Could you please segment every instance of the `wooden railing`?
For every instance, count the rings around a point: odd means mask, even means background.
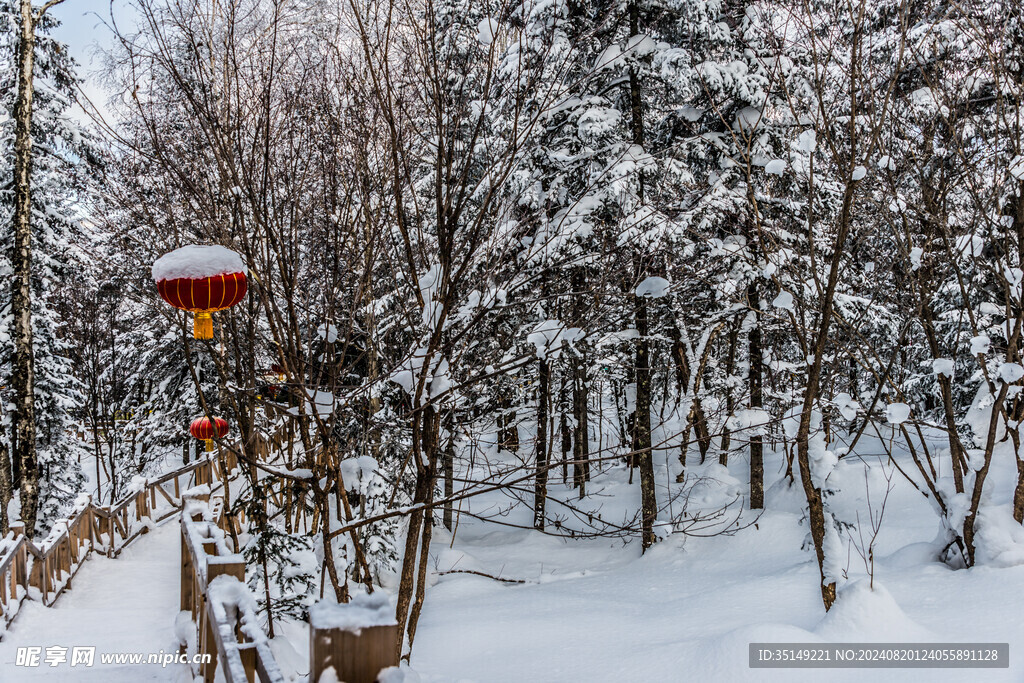
[[[240,521],[224,511],[224,497],[211,495],[226,484],[237,462],[231,447],[225,450],[223,470],[217,457],[203,459],[140,485],[112,506],[95,505],[90,497],[83,497],[70,518],[58,521],[50,535],[38,547],[27,539],[18,525],[0,543],[0,639],[26,598],[36,599],[50,607],[71,584],[73,578],[94,550],[116,558],[124,548],[156,524],[181,511],[181,610],[189,612],[195,629],[182,647],[192,662],[210,658],[192,672],[208,683],[212,682],[219,666],[224,683],[283,683],[284,678],[260,626],[254,598],[245,583],[245,564],[226,531]],[[318,674],[331,666],[340,679],[355,683],[372,683],[384,667],[397,665],[397,624],[382,625],[378,620],[356,628],[314,624],[310,631],[310,668]],[[279,431],[258,445],[260,455],[267,456],[268,444],[281,448],[288,436]]]
[[[22,601],[27,597],[29,584],[27,570],[28,566],[28,548],[30,544],[24,536],[15,537],[12,533],[0,541],[0,552],[3,556],[0,560],[0,639],[7,627],[19,612]]]
[[[72,580],[92,552],[97,551],[116,558],[124,548],[159,522],[177,513],[181,508],[183,493],[193,487],[207,485],[208,491],[220,488],[237,461],[229,448],[224,459],[225,467],[222,472],[219,458],[208,457],[146,482],[112,505],[98,505],[88,496],[82,498],[69,519],[57,521],[50,533],[38,546],[27,538],[20,523],[12,524],[10,533],[0,541],[0,637],[19,612],[22,602],[28,598],[36,599],[50,607],[71,585]]]
[[[220,504],[209,505],[209,495],[201,494],[195,502],[187,503],[181,515],[182,549],[181,610],[190,612],[194,627],[193,636],[182,648],[188,652],[190,661],[202,661],[193,673],[202,677],[205,682],[212,682],[219,663],[224,683],[240,683],[258,680],[264,683],[282,683],[284,679],[272,654],[266,636],[259,625],[255,601],[245,583],[245,565],[243,557],[236,553],[224,528],[231,522]]]
[[[126,545],[158,523],[176,514],[181,508],[182,492],[191,488],[205,485],[213,489],[219,488],[233,469],[236,461],[231,452],[227,451],[225,471],[221,471],[220,459],[213,457],[200,460],[146,483],[145,487],[127,495],[110,508],[96,508],[100,523],[99,527],[101,543],[109,557],[116,557]]]

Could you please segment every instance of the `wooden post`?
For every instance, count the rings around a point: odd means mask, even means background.
[[[0,617],[3,617],[7,613],[8,599],[8,587],[9,581],[8,577],[9,573],[5,571],[0,576]],[[13,574],[13,566],[11,572]]]
[[[27,593],[29,586],[29,578],[27,570],[27,560],[28,552],[27,545],[23,543],[20,549],[18,559],[14,562],[17,568],[18,578],[25,592]]]
[[[20,582],[27,594],[29,586],[29,578],[27,574],[27,551],[26,543],[22,543],[18,551],[18,554],[12,565],[11,572],[11,583],[14,594],[15,602],[18,598],[17,593],[17,586]],[[9,525],[9,529],[13,534],[15,541],[24,534],[24,526],[23,522],[13,522]]]
[[[310,681],[318,681],[322,673],[329,667],[333,667],[337,680],[347,683],[375,683],[381,670],[399,663],[397,658],[398,626],[394,618],[394,611],[385,595],[378,593],[369,596],[359,595],[346,605],[321,602],[314,606],[310,613]],[[334,627],[338,617],[343,617],[345,611],[356,608],[365,613],[376,613],[376,617],[361,627],[356,624],[347,629]]]
[[[36,557],[33,566],[33,571],[34,579],[33,583],[40,592],[41,596],[41,601],[44,605],[48,605],[47,600],[47,584],[49,564],[48,555],[41,557]]]
[[[194,571],[192,560],[187,541],[187,533],[184,521],[182,521],[181,528],[181,580],[180,611],[190,610],[195,618],[193,603],[193,593]]]
[[[150,517],[149,498],[147,490],[145,488],[136,493],[136,510],[137,518],[141,524],[143,518]],[[149,529],[147,526],[142,526],[140,530],[140,534],[144,534],[148,533]]]
[[[87,537],[89,542],[89,550],[90,552],[95,549],[96,544],[95,531],[95,509],[90,502],[88,510],[88,516],[85,521],[88,527],[88,533]]]
[[[221,561],[211,557],[207,557],[207,588],[217,577],[226,575],[234,577],[244,584],[245,578],[245,561]],[[214,638],[213,629],[217,627],[210,619],[206,619],[206,628],[204,640],[208,649],[202,652],[208,652],[213,655],[209,664],[201,665],[201,672],[206,683],[213,683],[217,662],[217,655]],[[253,668],[255,665],[255,660],[253,660]],[[209,610],[207,605],[205,611]]]
[[[67,573],[67,580],[64,589],[71,590],[71,579],[72,561],[71,544],[72,538],[70,526],[68,526],[68,531],[58,550],[59,555],[62,559],[61,564],[61,569]]]

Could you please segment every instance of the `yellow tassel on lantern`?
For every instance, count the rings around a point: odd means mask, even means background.
[[[212,316],[210,312],[202,311],[197,311],[194,315],[194,339],[213,339],[213,333]]]
[[[208,452],[212,452],[214,449],[214,443],[213,439],[206,439],[205,442],[205,450]]]

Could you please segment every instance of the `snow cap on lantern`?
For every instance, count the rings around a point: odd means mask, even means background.
[[[228,434],[229,429],[227,421],[221,418],[217,417],[211,421],[208,417],[199,417],[192,421],[190,428],[191,435],[197,439],[205,441],[207,451],[213,451],[213,438],[222,438]]]
[[[238,254],[220,245],[189,245],[164,254],[152,265],[152,275],[161,297],[174,307],[195,313],[194,337],[198,339],[211,339],[213,330],[211,313],[229,308],[237,303],[244,297],[247,287],[247,268]]]

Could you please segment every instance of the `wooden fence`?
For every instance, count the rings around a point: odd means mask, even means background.
[[[96,505],[90,497],[83,499],[69,519],[57,521],[51,534],[38,546],[28,540],[19,526],[12,524],[12,533],[0,541],[0,639],[27,597],[51,606],[71,584],[79,569],[94,550],[115,559],[128,544],[177,512],[181,514],[181,610],[189,612],[196,630],[182,650],[194,656],[189,661],[203,661],[194,655],[208,655],[211,659],[192,671],[207,683],[213,681],[219,665],[224,683],[283,683],[284,679],[256,615],[256,602],[245,583],[245,564],[226,531],[238,521],[224,510],[223,498],[210,495],[226,484],[237,462],[232,449],[226,449],[223,470],[216,456],[200,460],[141,485],[113,505]],[[382,667],[397,665],[397,624],[368,623],[362,628],[310,627],[310,669],[318,674],[331,667],[336,676],[350,683],[373,683]],[[266,455],[270,445],[281,450],[295,443],[292,435],[279,432],[261,445],[261,455]]]
[[[190,612],[194,626],[193,637],[183,648],[190,656],[190,661],[197,661],[197,655],[209,655],[210,662],[200,663],[193,673],[201,676],[204,682],[213,682],[218,665],[225,683],[240,683],[257,679],[263,683],[282,683],[284,679],[272,654],[266,637],[259,624],[255,601],[245,583],[245,565],[243,557],[235,552],[224,528],[231,522],[220,504],[209,505],[209,495],[204,493],[194,502],[187,503],[181,515],[181,610]]]
[[[146,483],[126,495],[113,505],[96,505],[89,496],[78,505],[69,519],[57,521],[49,535],[37,545],[27,538],[20,523],[12,524],[9,535],[0,541],[0,637],[19,612],[22,602],[27,598],[35,599],[50,607],[67,590],[71,588],[72,580],[92,551],[101,552],[110,557],[117,557],[124,548],[159,522],[177,513],[181,508],[183,493],[191,487],[206,485],[211,489],[220,488],[236,462],[233,452],[227,451],[225,472],[221,470],[219,458],[209,457],[195,462]]]

